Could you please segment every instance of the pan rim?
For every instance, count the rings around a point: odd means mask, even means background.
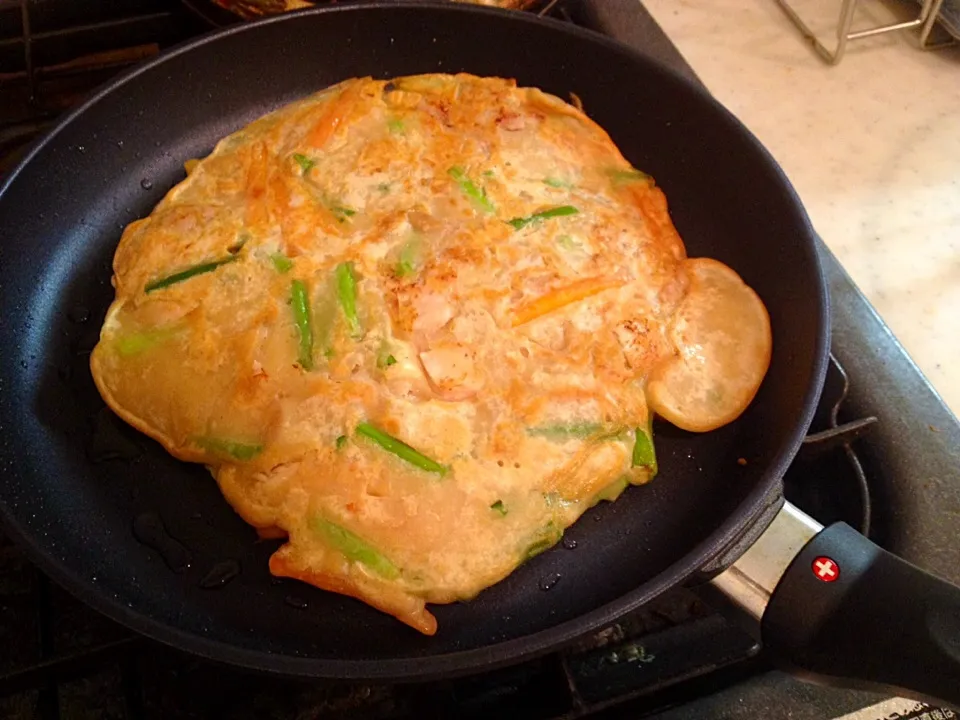
[[[520,662],[549,652],[610,623],[668,589],[684,582],[751,529],[799,448],[814,415],[827,370],[830,332],[828,287],[818,253],[816,234],[798,196],[778,164],[747,128],[743,128],[749,143],[777,175],[799,213],[816,277],[815,293],[819,301],[818,326],[812,375],[792,437],[785,438],[780,449],[748,495],[716,531],[658,575],[625,594],[585,614],[537,632],[490,645],[425,657],[351,660],[296,657],[243,648],[170,625],[126,606],[121,600],[104,593],[68,565],[47,552],[5,501],[0,502],[0,518],[7,533],[47,575],[91,607],[139,634],[208,659],[273,674],[353,680],[409,681],[466,674]],[[558,33],[598,43],[671,76],[742,127],[738,120],[705,90],[657,60],[606,36],[565,22],[502,9],[433,1],[396,3],[381,2],[311,8],[212,31],[174,47],[116,77],[68,115],[36,143],[0,186],[0,200],[35,156],[67,127],[94,105],[147,72],[180,55],[237,33],[256,32],[259,27],[284,22],[297,22],[299,17],[351,12],[422,11],[510,16],[510,22],[549,24]]]

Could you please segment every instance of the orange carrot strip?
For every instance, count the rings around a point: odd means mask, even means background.
[[[305,144],[310,147],[321,148],[329,141],[354,105],[359,96],[359,92],[365,82],[361,80],[357,80],[348,84],[336,98],[330,101],[325,108],[320,118],[312,128],[306,133]]]
[[[617,287],[620,283],[609,278],[600,277],[583,279],[572,284],[552,291],[522,305],[513,312],[512,326],[517,327],[556,310],[594,295],[611,288]]]
[[[245,148],[245,160],[247,165],[246,186],[246,202],[244,222],[247,227],[260,227],[268,223],[270,219],[270,212],[267,195],[267,186],[270,174],[267,148],[262,141]]]

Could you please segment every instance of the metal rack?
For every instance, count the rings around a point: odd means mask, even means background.
[[[931,41],[931,35],[940,15],[944,0],[919,0],[920,6],[917,17],[911,20],[873,27],[855,31],[851,30],[855,13],[860,0],[842,0],[837,29],[837,44],[832,50],[823,43],[792,6],[788,0],[777,0],[778,4],[797,28],[812,45],[820,57],[833,66],[838,64],[844,56],[848,42],[894,32],[897,32],[919,28],[918,41],[921,49],[936,49],[954,44],[956,40],[952,38],[945,41]]]

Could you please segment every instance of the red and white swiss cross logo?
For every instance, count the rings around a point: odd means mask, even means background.
[[[816,578],[825,582],[834,582],[839,578],[840,568],[838,564],[830,558],[823,556],[816,558],[812,564],[812,570]]]

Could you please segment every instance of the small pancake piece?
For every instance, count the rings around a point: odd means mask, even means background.
[[[733,419],[750,402],[770,359],[770,329],[762,304],[731,270],[713,260],[687,260],[662,192],[648,175],[631,167],[605,132],[576,106],[508,79],[436,74],[384,80],[352,79],[278,109],[223,139],[150,214],[126,227],[114,258],[115,296],[90,361],[99,393],[116,413],[182,460],[206,464],[232,507],[262,536],[286,540],[270,561],[270,571],[361,600],[428,635],[438,630],[428,604],[467,601],[552,545],[592,504],[615,500],[628,485],[648,482],[657,471],[648,405],[681,427],[703,431]]]
[[[650,378],[647,390],[650,408],[681,429],[699,432],[712,430],[732,422],[745,410],[757,392],[769,366],[772,347],[772,337],[768,313],[759,297],[726,265],[708,257],[686,260],[684,264],[690,279],[689,288],[673,319],[670,335],[676,351],[675,356],[655,369]]]

